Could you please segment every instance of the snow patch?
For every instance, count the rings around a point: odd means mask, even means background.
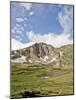
[[[15,62],[19,62],[22,63],[23,62],[27,62],[26,57],[24,56],[20,56],[22,57],[16,58],[17,59],[11,61]]]
[[[41,60],[46,61],[48,58],[48,56],[46,56],[43,58],[40,57]]]
[[[50,63],[56,60],[56,57],[54,57],[50,62]]]
[[[56,66],[59,66],[59,63],[56,63]]]
[[[57,60],[57,57],[53,57],[55,58],[52,58],[52,60],[48,61],[47,64],[52,63],[52,62]]]
[[[45,56],[44,59],[45,62],[48,58],[48,56]]]
[[[30,63],[32,63],[32,60],[29,60]]]

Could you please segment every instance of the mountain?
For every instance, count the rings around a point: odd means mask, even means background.
[[[11,51],[11,56],[12,62],[29,63],[27,64],[37,64],[50,65],[56,67],[62,67],[71,66],[69,67],[73,66],[73,44],[63,46],[59,48],[54,48],[53,46],[43,43],[37,43],[33,44],[33,45],[26,48],[21,49],[17,50],[15,50]]]

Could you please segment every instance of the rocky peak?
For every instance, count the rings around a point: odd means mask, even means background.
[[[73,49],[71,45],[64,46],[60,48],[54,48],[53,46],[45,44],[46,43],[37,43],[29,47],[19,50],[12,51],[12,55],[11,53],[12,60],[17,61],[19,60],[19,63],[21,59],[22,62],[31,63],[37,64],[37,63],[42,64],[49,65],[47,64],[54,66],[60,66],[60,67],[68,64],[71,65],[72,65],[73,61],[72,58],[73,60],[73,52],[72,54],[73,50]],[[16,59],[18,60],[15,60]]]

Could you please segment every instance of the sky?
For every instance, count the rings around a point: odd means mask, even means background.
[[[73,33],[74,35],[73,30],[73,6],[71,5],[66,5],[50,4],[34,3],[30,3],[16,2],[12,1],[14,2],[11,2],[11,30],[12,50],[18,49],[26,47],[35,43],[38,43],[43,42],[51,45],[55,47],[59,47],[65,45],[74,43],[73,42]]]

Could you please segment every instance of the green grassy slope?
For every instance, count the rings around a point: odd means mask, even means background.
[[[63,55],[61,59],[62,64],[67,65],[69,68],[69,66],[73,67],[73,45],[67,45],[60,48],[60,49],[63,53]]]
[[[33,97],[44,96],[65,95],[73,94],[73,70],[70,68],[65,69],[61,68],[63,69],[57,68],[58,69],[51,67],[53,66],[46,66],[46,67],[41,65],[25,64],[14,63],[12,64],[11,73],[11,98],[19,98],[26,97],[24,98],[29,97]]]

